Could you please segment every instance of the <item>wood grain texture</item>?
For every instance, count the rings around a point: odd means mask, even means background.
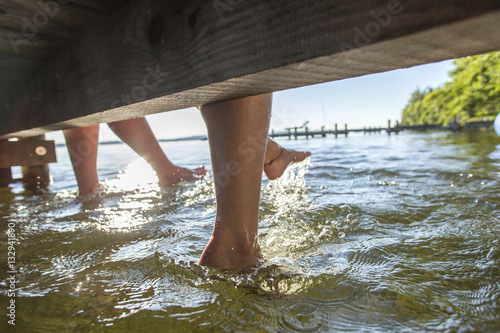
[[[13,58],[19,63],[28,58],[36,61],[36,65],[26,62],[24,67],[32,71],[46,63],[47,59],[59,53],[64,46],[79,38],[85,27],[91,25],[95,22],[106,17],[112,9],[124,4],[125,0],[36,0],[1,0],[0,5],[0,89],[13,83],[24,80],[21,78],[15,79],[4,75],[4,69]]]
[[[263,0],[229,1],[132,0],[108,17],[84,32],[77,41],[66,45],[63,51],[26,79],[0,92],[0,137],[31,136],[54,130],[113,121],[235,98],[341,79],[491,51],[500,50],[500,1],[430,0],[383,1],[379,0],[283,0],[267,1]],[[227,7],[217,7],[224,2]]]

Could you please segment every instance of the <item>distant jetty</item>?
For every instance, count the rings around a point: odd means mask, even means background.
[[[347,124],[345,124],[344,129],[340,129],[337,123],[334,130],[327,130],[324,125],[320,130],[311,131],[306,125],[308,122],[301,126],[285,128],[285,131],[281,132],[275,132],[273,129],[270,135],[272,138],[281,137],[288,137],[289,139],[303,137],[307,138],[322,137],[327,137],[328,135],[332,135],[336,137],[341,136],[347,136],[351,133],[363,133],[367,134],[376,133],[398,134],[403,131],[417,131],[421,132],[435,130],[449,130],[457,132],[467,128],[487,128],[495,126],[493,121],[478,121],[461,124],[457,121],[452,121],[448,126],[440,125],[429,125],[407,126],[401,126],[397,120],[394,127],[389,119],[387,128],[379,127],[367,127],[360,129],[349,129]]]

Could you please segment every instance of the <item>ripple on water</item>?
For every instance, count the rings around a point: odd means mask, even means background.
[[[473,145],[447,134],[426,135],[410,134],[390,138],[373,136],[368,141],[353,137],[348,140],[300,141],[313,149],[314,166],[306,162],[295,166],[278,182],[264,182],[260,219],[260,240],[266,261],[246,270],[226,271],[199,267],[196,262],[209,238],[215,216],[214,188],[210,178],[161,191],[153,182],[151,171],[135,163],[118,176],[110,173],[106,191],[98,200],[84,204],[74,202],[74,183],[57,193],[43,193],[35,197],[19,188],[0,192],[0,214],[5,221],[15,223],[20,241],[17,249],[19,270],[18,325],[25,332],[106,330],[113,331],[267,331],[271,332],[362,331],[494,331],[498,326],[500,283],[498,167],[490,137]],[[6,244],[6,226],[1,224],[0,242]],[[5,272],[0,272],[2,290],[6,287]],[[66,171],[55,175],[72,173],[68,163]]]

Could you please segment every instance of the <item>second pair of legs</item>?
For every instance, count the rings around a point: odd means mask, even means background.
[[[193,181],[205,175],[206,171],[204,167],[190,169],[178,166],[170,161],[161,148],[155,136],[145,118],[138,118],[129,120],[120,121],[108,124],[115,134],[132,148],[136,153],[147,161],[155,171],[158,177],[159,187],[167,187],[182,181]],[[92,193],[100,185],[97,169],[97,150],[99,134],[99,125],[89,126],[89,127],[69,129],[64,131],[67,146],[75,173],[79,189],[79,195],[83,197]],[[264,165],[263,169],[268,179],[273,180],[279,178],[290,164],[294,162],[299,162],[310,156],[310,152],[300,152],[281,147],[272,139],[268,138]]]

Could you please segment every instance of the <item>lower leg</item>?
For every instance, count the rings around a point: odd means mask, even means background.
[[[160,186],[169,186],[183,180],[191,181],[206,173],[205,168],[200,168],[192,170],[176,166],[165,155],[145,118],[137,118],[128,120],[120,121],[108,124],[116,135],[133,149],[136,153],[147,161],[157,173]]]
[[[98,187],[99,183],[97,168],[97,152],[99,132],[99,125],[89,127],[69,129],[63,131],[66,141],[67,147],[79,189],[79,195],[84,196],[90,194]]]
[[[217,214],[212,237],[201,257],[199,263],[208,266],[224,268],[238,268],[255,263],[261,256],[257,238],[258,232],[258,217],[262,174],[270,117],[272,95],[263,95],[208,105],[201,108],[202,114],[207,126],[216,194]]]

